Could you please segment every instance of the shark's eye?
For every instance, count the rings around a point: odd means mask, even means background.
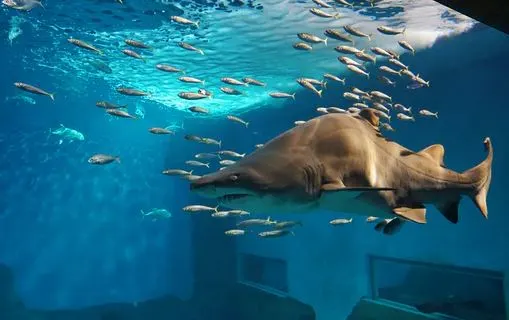
[[[234,181],[238,180],[239,177],[238,174],[233,174],[231,175],[230,176],[230,180]]]

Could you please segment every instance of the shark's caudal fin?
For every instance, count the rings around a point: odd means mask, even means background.
[[[484,141],[484,145],[487,152],[487,156],[483,162],[472,168],[462,173],[462,175],[466,176],[473,183],[474,189],[470,195],[469,195],[484,217],[487,218],[488,214],[487,204],[486,200],[490,185],[491,179],[491,172],[493,156],[493,147],[491,141],[488,136]]]

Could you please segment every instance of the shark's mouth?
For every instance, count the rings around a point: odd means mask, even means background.
[[[243,198],[249,196],[249,194],[228,194],[220,197],[218,199],[219,202],[227,202]]]

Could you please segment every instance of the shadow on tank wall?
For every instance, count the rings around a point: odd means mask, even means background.
[[[11,270],[6,266],[0,263],[0,320],[105,320],[170,319],[177,316],[179,320],[224,319],[235,319],[252,320],[263,319],[314,320],[315,316],[313,309],[309,306],[289,298],[282,298],[237,284],[221,288],[205,287],[196,290],[192,298],[186,301],[168,295],[137,303],[114,303],[73,310],[57,310],[49,311],[27,310],[15,291],[15,286]]]

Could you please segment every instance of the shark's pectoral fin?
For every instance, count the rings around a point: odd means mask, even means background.
[[[440,144],[435,144],[425,148],[417,153],[425,156],[431,159],[441,166],[444,167],[444,160],[445,148]]]
[[[393,235],[400,231],[402,227],[406,221],[402,219],[398,218],[394,218],[396,219],[393,219],[386,224],[383,229],[383,234],[389,235]]]
[[[398,207],[393,209],[394,213],[402,218],[418,223],[422,224],[426,223],[426,208],[423,206],[417,206],[413,207]]]
[[[446,219],[455,224],[458,222],[459,218],[458,210],[459,206],[460,198],[458,198],[450,201],[438,204],[436,204],[437,209],[441,212]]]

